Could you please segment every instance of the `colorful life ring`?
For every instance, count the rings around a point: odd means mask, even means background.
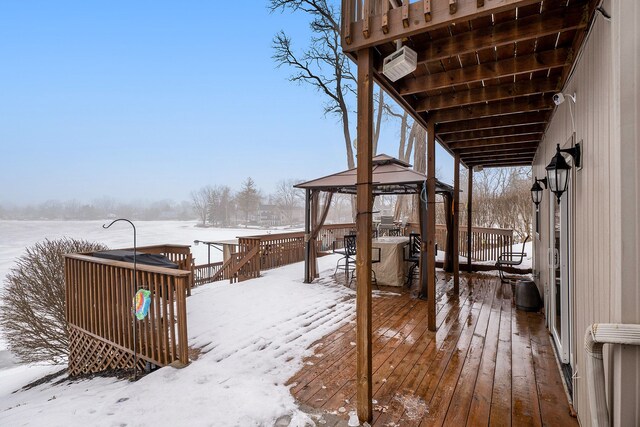
[[[139,321],[143,319],[147,316],[149,309],[151,300],[150,296],[151,294],[150,290],[140,289],[136,293],[134,299],[135,315]]]

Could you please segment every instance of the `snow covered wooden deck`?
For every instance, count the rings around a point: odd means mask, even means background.
[[[427,303],[410,297],[406,291],[399,294],[383,292],[373,299],[373,373],[374,425],[384,426],[487,425],[577,425],[576,420],[569,415],[569,407],[542,314],[517,311],[513,303],[511,285],[502,285],[495,276],[461,275],[460,296],[456,298],[446,276],[438,274],[437,333],[427,331]],[[317,342],[314,355],[305,360],[305,367],[290,380],[292,394],[301,403],[330,412],[347,414],[355,408],[355,323],[346,325]]]

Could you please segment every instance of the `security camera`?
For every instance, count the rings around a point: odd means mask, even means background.
[[[552,98],[555,105],[559,105],[563,103],[565,101],[565,97],[568,97],[575,105],[576,101],[576,95],[575,93],[571,94],[567,93],[568,94],[564,94],[559,92],[559,93],[554,94]]]
[[[553,95],[553,101],[555,105],[559,105],[563,103],[565,100],[563,93],[557,93]]]

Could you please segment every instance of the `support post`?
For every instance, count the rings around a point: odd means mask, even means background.
[[[427,124],[427,205],[427,231],[426,240],[427,266],[426,267],[428,295],[428,329],[431,331],[436,331],[436,293],[435,286],[436,282],[435,259],[435,240],[436,232],[435,221],[435,213],[436,208],[435,197],[435,123],[430,119]],[[425,240],[423,235],[423,244]]]
[[[459,224],[460,178],[459,174],[460,170],[460,157],[459,153],[455,153],[454,158],[454,180],[453,209],[453,227],[452,231],[453,237],[452,247],[453,259],[454,289],[454,294],[459,294]]]
[[[467,206],[467,271],[470,272],[472,271],[472,261],[471,257],[472,251],[472,208],[473,186],[473,168],[469,166],[468,171],[468,190],[467,199],[468,197]]]
[[[370,49],[358,50],[357,95],[357,214],[356,219],[357,241],[356,270],[357,279],[356,300],[356,382],[357,414],[361,423],[372,421],[372,328],[371,264],[372,202],[372,155],[373,89],[373,55]]]
[[[419,210],[418,214],[420,235],[421,237],[421,242],[419,258],[419,273],[420,293],[419,295],[420,299],[427,300],[429,299],[429,292],[427,276],[428,276],[427,267],[427,253],[426,248],[427,244],[425,239],[428,234],[427,203],[425,195],[427,186],[426,187],[426,182],[420,186],[420,190],[418,199],[419,203]]]
[[[304,254],[305,268],[305,276],[304,283],[310,283],[313,281],[313,277],[311,277],[310,254],[311,250],[311,242],[310,237],[311,231],[310,204],[311,196],[310,189],[305,189],[305,250]]]

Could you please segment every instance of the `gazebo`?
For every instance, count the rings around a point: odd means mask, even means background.
[[[372,198],[379,195],[399,195],[418,194],[420,202],[419,214],[420,232],[423,237],[420,260],[420,274],[421,296],[431,299],[435,292],[435,281],[428,287],[428,274],[423,274],[428,263],[433,262],[435,267],[435,236],[429,236],[427,232],[427,175],[411,169],[410,164],[385,154],[379,154],[372,159]],[[331,203],[332,195],[338,193],[355,195],[357,191],[357,168],[347,170],[299,184],[294,187],[306,190],[305,205],[305,283],[310,283],[317,275],[317,236],[324,223]],[[435,193],[442,195],[445,201],[445,210],[447,221],[447,239],[445,265],[449,264],[449,269],[456,271],[452,263],[458,258],[452,254],[457,253],[457,225],[453,220],[453,187],[435,179]],[[363,253],[359,248],[359,255],[355,265],[359,266],[366,257],[371,257],[370,253]],[[371,237],[371,229],[368,233],[358,233],[358,239]],[[326,194],[324,200],[319,197],[322,193]],[[358,243],[360,249],[366,245]]]

